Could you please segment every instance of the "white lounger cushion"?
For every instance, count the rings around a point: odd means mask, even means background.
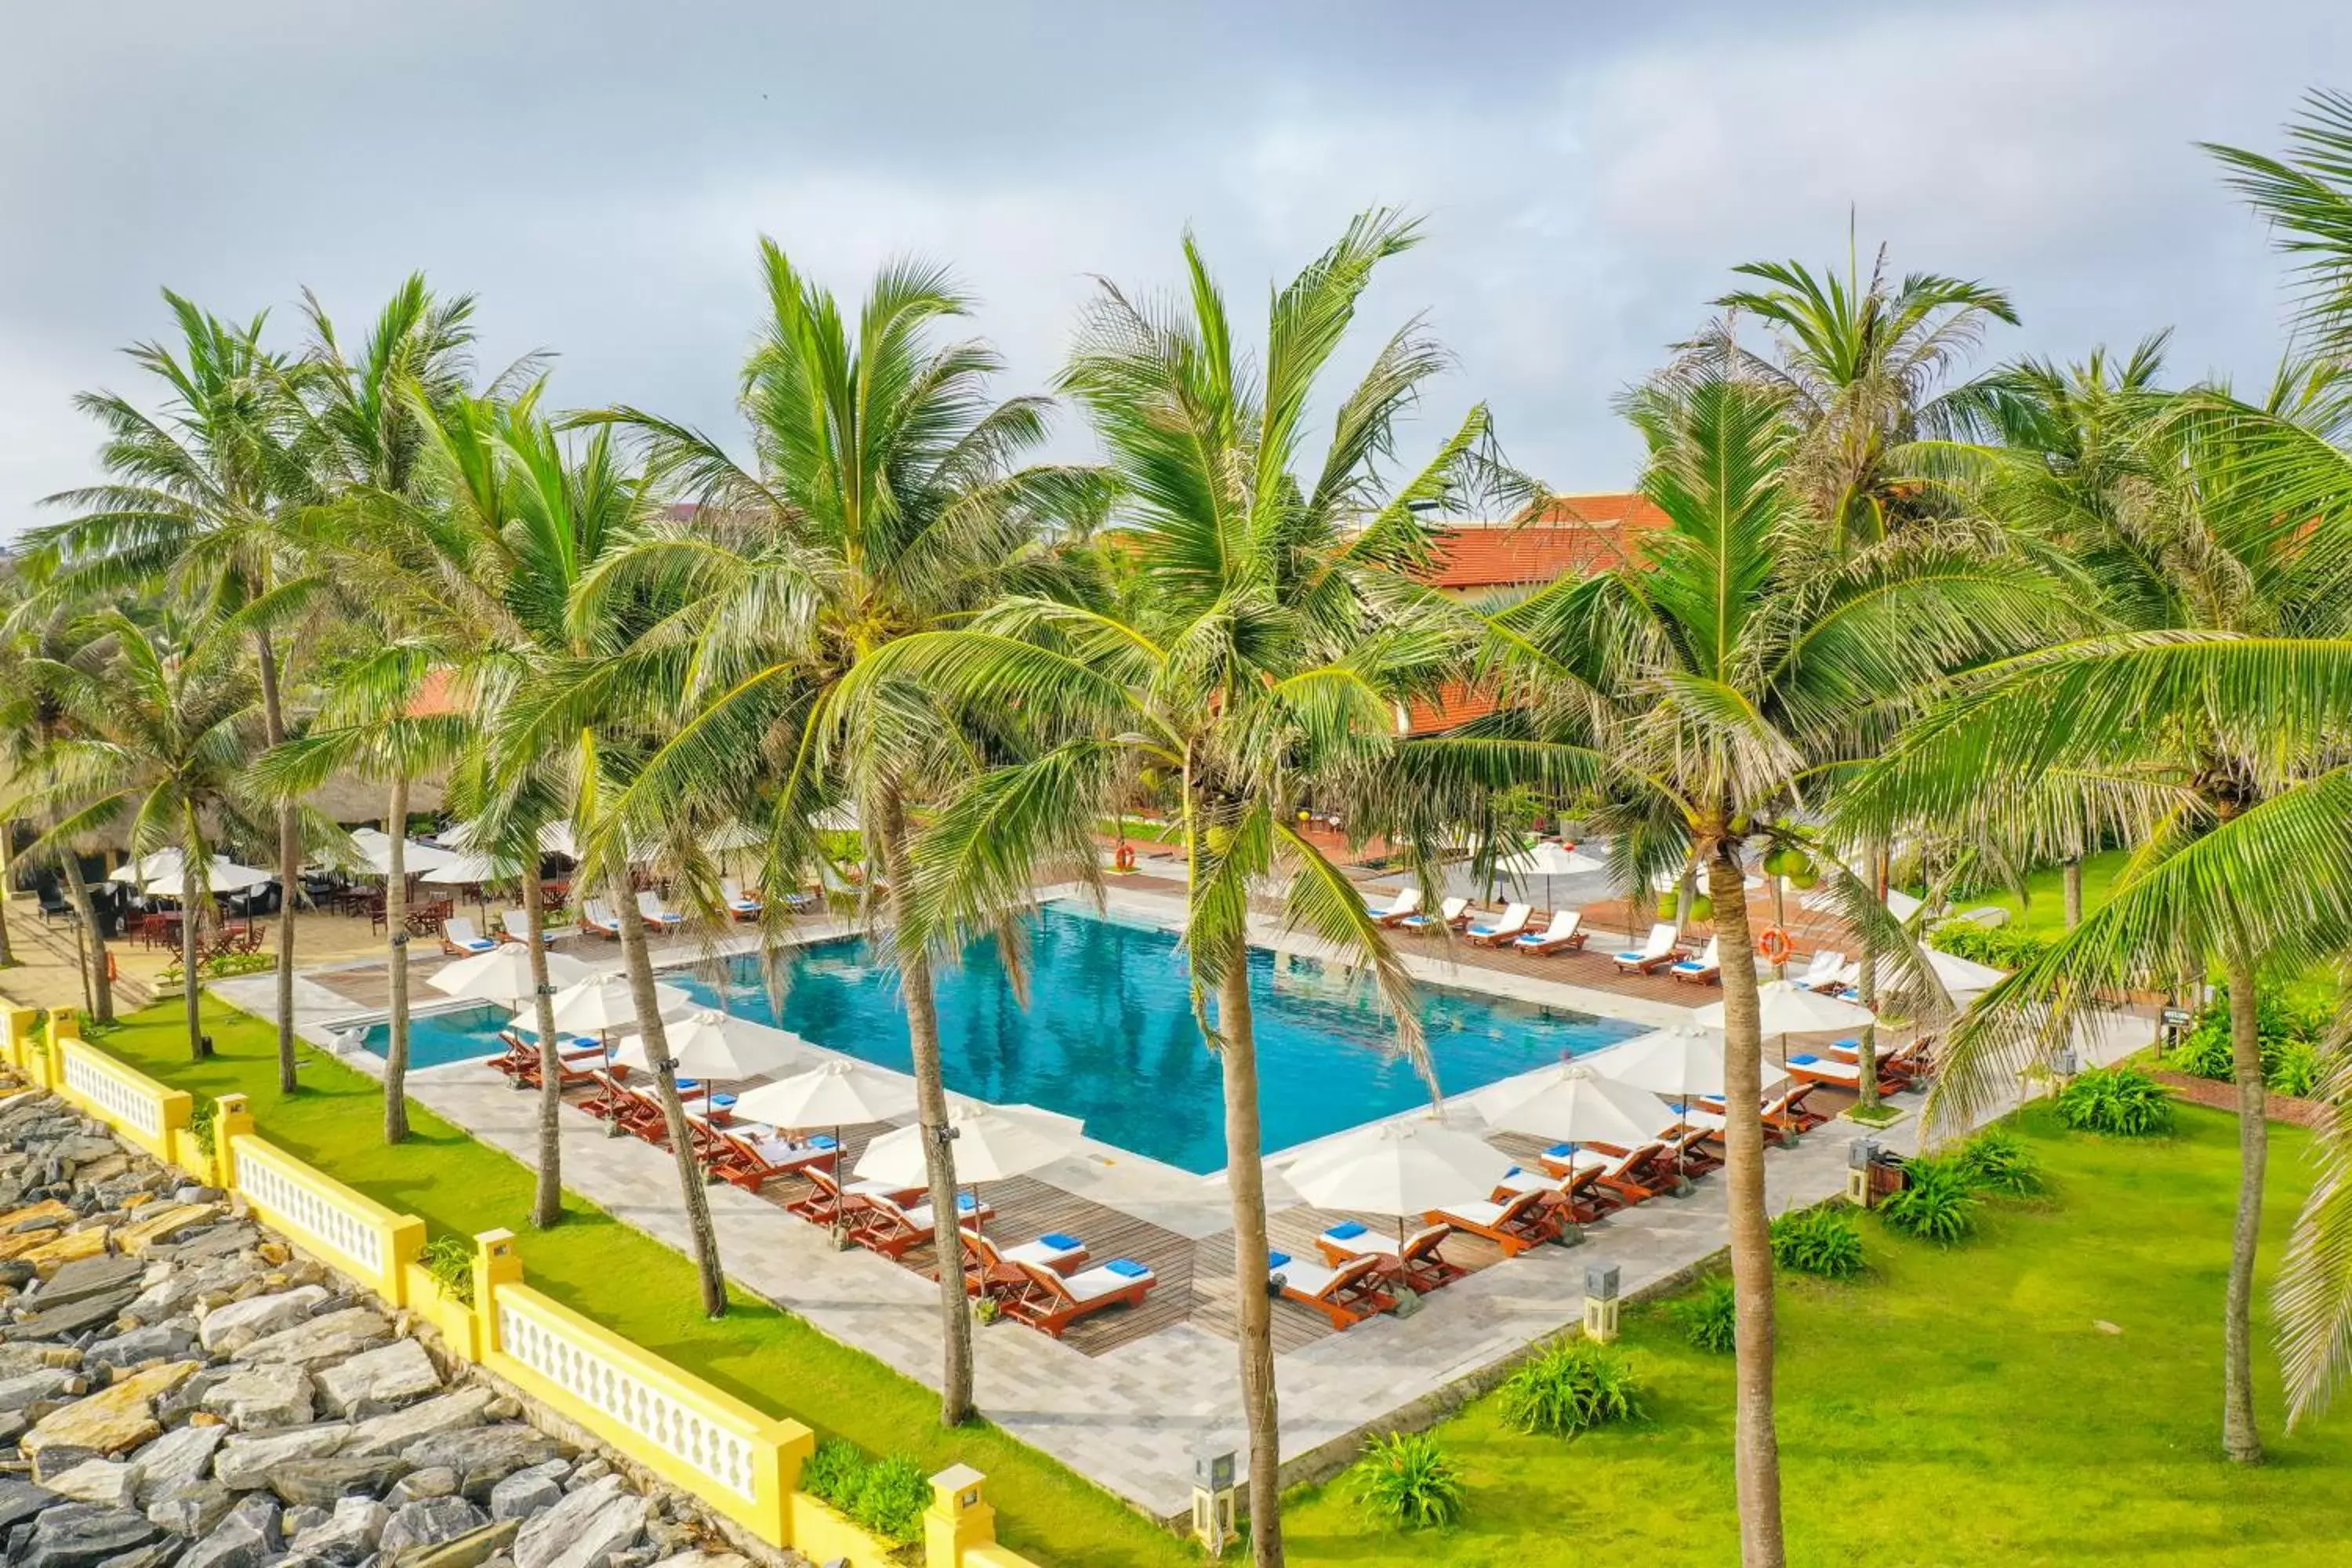
[[[1056,1264],[1085,1253],[1084,1247],[1062,1247],[1050,1246],[1041,1237],[1013,1247],[998,1248],[999,1256],[1008,1263],[1025,1263],[1050,1268]]]
[[[1459,1221],[1473,1226],[1492,1227],[1505,1214],[1506,1205],[1486,1200],[1454,1204],[1436,1212],[1444,1219]]]
[[[1295,1257],[1270,1269],[1270,1273],[1282,1275],[1291,1289],[1311,1296],[1320,1296],[1339,1278],[1339,1270],[1324,1267],[1310,1260]]]
[[[1132,1276],[1121,1273],[1104,1265],[1083,1270],[1064,1279],[1063,1287],[1074,1300],[1084,1302],[1146,1284],[1155,1277],[1150,1272]]]

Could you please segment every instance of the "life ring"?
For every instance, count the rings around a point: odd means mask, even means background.
[[[1780,928],[1767,928],[1759,937],[1757,946],[1759,954],[1769,962],[1776,964],[1785,962],[1792,952],[1792,944],[1787,932]]]
[[[1129,872],[1135,869],[1137,858],[1133,847],[1123,839],[1117,847],[1114,857],[1115,868],[1122,872]]]
[[[117,983],[121,979],[117,956],[110,949],[105,954],[106,978],[110,984]]]

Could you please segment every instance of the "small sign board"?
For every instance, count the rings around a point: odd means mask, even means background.
[[[2161,1009],[2160,1021],[2163,1026],[2168,1027],[2186,1027],[2194,1022],[2194,1016],[2189,1010],[2179,1007],[2168,1006]]]

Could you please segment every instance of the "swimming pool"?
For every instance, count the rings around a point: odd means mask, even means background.
[[[1224,1166],[1220,1071],[1192,1018],[1186,964],[1173,932],[1051,905],[1031,922],[1029,1005],[1022,1006],[993,942],[979,942],[936,977],[945,1077],[950,1089],[987,1101],[1032,1103],[1084,1119],[1092,1138],[1200,1173]],[[1271,1152],[1424,1102],[1426,1091],[1408,1062],[1390,1051],[1391,1032],[1365,987],[1316,963],[1251,951],[1265,1150]],[[895,973],[873,962],[863,938],[798,949],[786,962],[782,1013],[773,1006],[754,957],[734,959],[723,988],[690,972],[665,976],[709,1005],[790,1030],[827,1047],[903,1071],[912,1063]],[[1463,992],[1424,986],[1423,1014],[1442,1087],[1452,1095],[1641,1033],[1633,1023]],[[497,1014],[469,1009],[417,1019],[411,1049],[416,1066],[491,1054]],[[382,1026],[368,1031],[367,1047],[382,1053]]]

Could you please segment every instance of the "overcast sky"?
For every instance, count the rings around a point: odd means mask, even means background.
[[[1181,230],[1192,225],[1237,303],[1312,256],[1359,207],[1394,203],[1427,216],[1428,242],[1391,268],[1368,305],[1377,329],[1424,310],[1461,362],[1418,434],[1426,444],[1477,398],[1491,402],[1510,456],[1565,490],[1622,488],[1635,450],[1608,401],[1700,321],[1741,259],[1843,260],[1851,204],[1865,247],[1890,242],[1895,265],[1981,278],[2010,289],[2025,320],[1990,352],[2066,354],[2175,325],[2175,374],[2264,376],[2282,345],[2280,269],[2195,141],[2271,147],[2307,87],[2352,87],[2352,6],[2336,0],[1896,5],[1712,5],[905,4],[418,0],[360,7],[239,0],[110,0],[12,9],[0,60],[0,539],[38,517],[37,498],[92,476],[91,437],[68,398],[94,384],[148,397],[115,351],[168,328],[156,291],[167,284],[226,314],[267,309],[290,345],[305,284],[353,331],[408,270],[480,297],[487,363],[538,347],[559,352],[552,397],[566,407],[626,401],[730,433],[732,378],[757,310],[753,244],[765,232],[845,295],[885,257],[909,252],[950,263],[982,302],[976,324],[1009,358],[1008,392],[1045,386],[1095,274],[1137,288],[1171,280]]]

